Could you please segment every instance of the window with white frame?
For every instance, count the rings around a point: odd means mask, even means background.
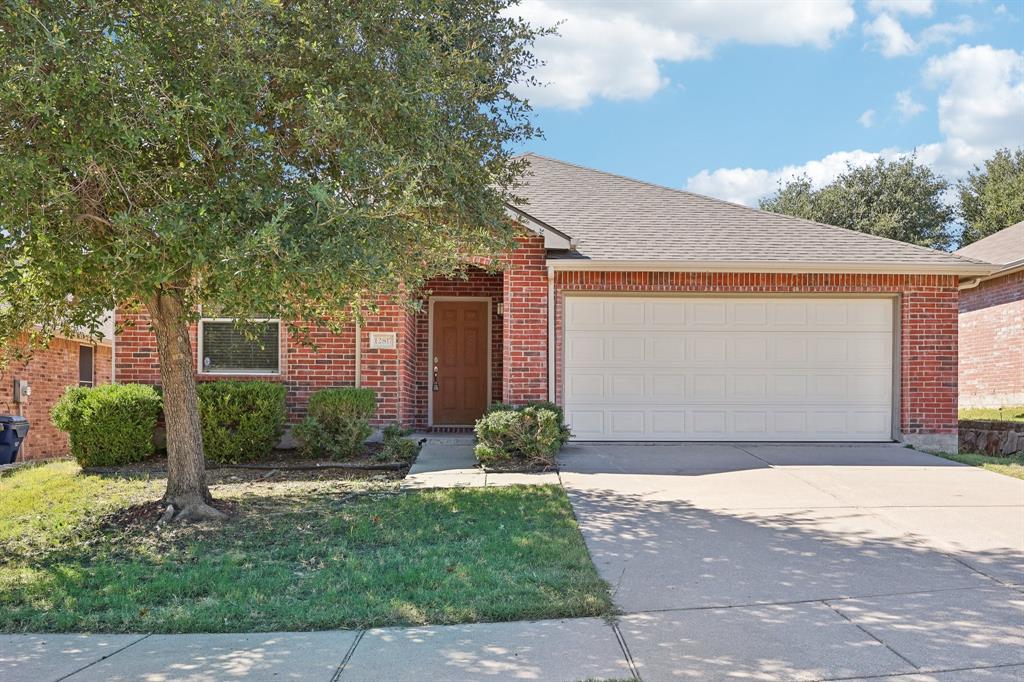
[[[253,319],[241,325],[233,318],[204,318],[200,319],[198,328],[199,344],[199,371],[207,373],[248,374],[278,374],[280,358],[280,321],[274,318]]]

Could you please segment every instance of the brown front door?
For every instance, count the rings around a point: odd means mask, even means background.
[[[484,412],[489,402],[487,396],[489,369],[487,354],[488,344],[488,301],[435,301],[433,305],[433,353],[430,378],[433,395],[433,425],[472,425]]]

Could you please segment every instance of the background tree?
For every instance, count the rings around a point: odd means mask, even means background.
[[[534,28],[502,15],[508,0],[250,0],[44,1],[10,0],[0,10],[0,303],[0,346],[8,350],[17,334],[32,328],[35,342],[72,328],[97,328],[104,311],[128,300],[140,303],[150,314],[158,343],[168,440],[168,501],[179,519],[218,518],[207,489],[188,326],[200,304],[216,305],[225,316],[274,315],[286,320],[317,321],[337,329],[361,305],[402,288],[413,291],[432,275],[453,273],[465,252],[489,255],[510,247],[513,234],[502,209],[522,168],[506,149],[534,135],[527,104],[509,90],[532,69]]]
[[[953,243],[948,228],[954,210],[943,201],[943,195],[950,185],[925,165],[918,164],[913,156],[893,161],[877,160],[872,164],[859,167],[848,165],[847,170],[826,186],[814,191],[809,177],[799,177],[780,184],[777,192],[759,203],[762,209],[812,220],[932,248],[946,249]]]
[[[959,200],[959,215],[964,225],[960,240],[961,247],[990,235],[1004,228],[1024,220],[1024,146],[1012,152],[1008,149],[998,150],[993,157],[983,162],[983,167],[975,166],[965,179],[959,181],[957,185]]]

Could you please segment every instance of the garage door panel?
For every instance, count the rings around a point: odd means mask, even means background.
[[[612,401],[641,400],[648,397],[648,391],[646,387],[648,383],[647,378],[641,374],[614,374],[609,377],[610,389],[607,394]]]
[[[686,433],[685,422],[685,412],[681,409],[673,410],[667,409],[655,409],[650,412],[651,426],[651,431],[656,435],[665,437],[670,436],[678,438],[682,438]]]
[[[650,397],[657,401],[670,403],[685,399],[687,382],[685,376],[681,374],[666,373],[662,373],[651,376],[651,383],[652,391]]]
[[[564,369],[566,413],[577,439],[889,440],[891,431],[892,372],[892,302],[888,299],[809,299],[567,298]]]
[[[644,301],[625,299],[612,302],[609,307],[610,311],[610,321],[613,326],[624,326],[630,328],[644,325],[647,321],[645,318],[645,308],[647,305]]]

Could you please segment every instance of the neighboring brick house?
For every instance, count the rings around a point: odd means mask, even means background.
[[[903,441],[951,450],[957,446],[957,309],[960,283],[993,271],[988,263],[657,186],[529,154],[530,169],[517,193],[528,201],[508,211],[524,228],[517,247],[493,272],[467,264],[465,279],[431,281],[421,313],[390,302],[341,336],[316,331],[317,350],[298,344],[277,320],[266,320],[262,345],[247,343],[229,321],[205,320],[192,329],[199,381],[238,376],[284,382],[292,422],[302,417],[310,392],[326,386],[363,385],[378,391],[378,424],[396,421],[422,428],[471,425],[492,400],[520,403],[549,399],[562,403],[577,439],[599,440]],[[117,337],[116,360],[118,381],[159,381],[155,342],[142,313],[119,310],[118,322],[131,324]]]
[[[995,272],[972,283],[961,291],[959,308],[960,362],[959,376],[960,386],[959,403],[961,407],[995,407],[1024,405],[1024,220],[959,250],[957,254],[994,263],[1000,266]]]
[[[0,372],[0,414],[24,415],[30,422],[30,432],[18,455],[18,460],[49,458],[68,454],[67,435],[51,424],[49,412],[57,400],[69,386],[90,386],[112,382],[112,326],[101,342],[88,339],[59,337],[52,339],[46,348],[35,350],[26,361],[13,362]],[[15,401],[15,381],[28,380],[31,392],[27,399]]]

